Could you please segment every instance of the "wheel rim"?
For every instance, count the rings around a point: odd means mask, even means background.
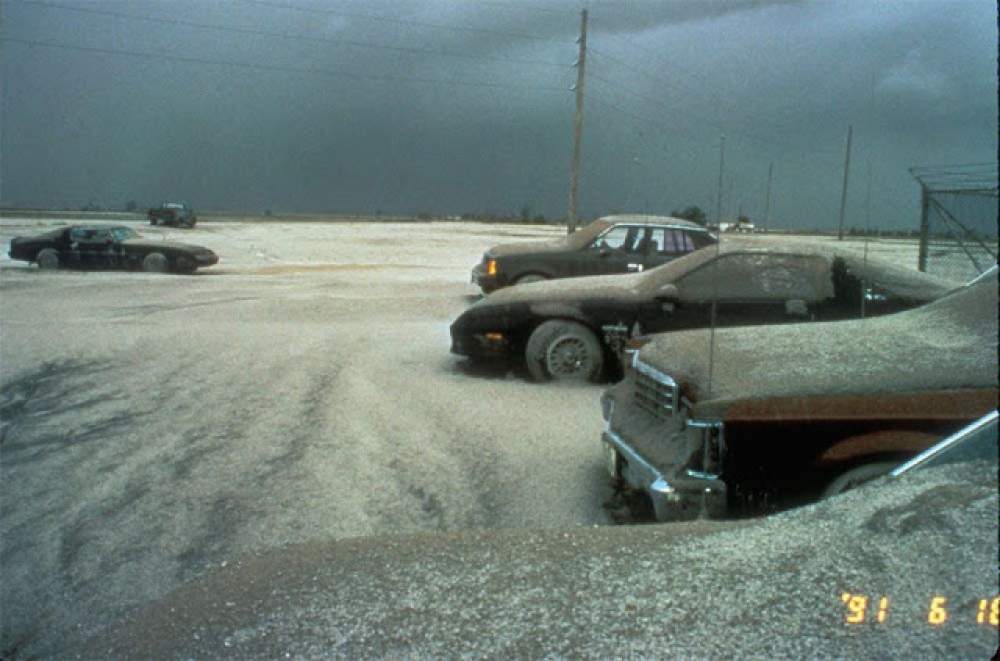
[[[555,378],[578,378],[587,377],[591,361],[589,352],[585,342],[580,338],[572,336],[563,336],[552,342],[546,354],[546,365],[550,374]]]

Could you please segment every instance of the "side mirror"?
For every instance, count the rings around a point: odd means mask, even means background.
[[[673,283],[669,283],[660,286],[656,291],[654,298],[660,301],[675,301],[678,297],[679,293],[677,288]]]
[[[598,253],[600,257],[606,257],[612,253],[611,249],[605,246],[599,249],[599,253]]]

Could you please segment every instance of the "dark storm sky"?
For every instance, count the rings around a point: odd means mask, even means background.
[[[202,209],[353,212],[518,213],[524,205],[548,216],[565,216],[568,191],[579,1],[337,0],[88,0],[2,1],[0,206],[80,206],[91,201],[110,207],[181,198]],[[847,125],[855,126],[847,225],[864,226],[870,162],[872,226],[916,228],[919,192],[906,167],[926,164],[995,162],[997,150],[997,16],[994,2],[731,2],[635,0],[631,2],[591,2],[580,215],[590,217],[615,211],[662,213],[694,203],[715,215],[720,133],[727,135],[723,214],[763,215],[768,165],[774,162],[773,226],[834,228],[837,219]]]

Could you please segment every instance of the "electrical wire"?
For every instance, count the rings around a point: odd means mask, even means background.
[[[48,9],[68,11],[161,24],[212,30],[231,33],[275,38],[299,41],[309,41],[353,47],[383,50],[387,51],[430,55],[477,60],[550,66],[564,68],[570,68],[569,64],[522,58],[514,58],[487,56],[419,48],[396,46],[293,33],[272,32],[263,30],[206,24],[179,19],[149,17],[108,10],[95,9],[87,7],[76,7],[35,0],[19,0],[20,4],[31,5]]]
[[[462,26],[440,24],[394,18],[382,16],[308,7],[298,5],[272,2],[265,0],[234,0],[243,3],[272,8],[299,12],[389,23],[478,34],[485,34],[530,40],[543,41],[553,43],[550,38],[537,35]]]
[[[367,75],[317,68],[302,68],[224,60],[218,60],[124,50],[81,46],[8,37],[1,37],[0,41],[25,44],[31,46],[80,51],[167,61],[173,61],[196,64],[218,65],[278,72],[301,73],[358,80],[373,80],[409,83],[501,89],[508,88],[566,92],[567,88],[550,86],[501,84],[451,79],[434,79],[385,75]]]

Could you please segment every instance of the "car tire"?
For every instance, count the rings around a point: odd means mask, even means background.
[[[168,271],[169,267],[169,263],[166,257],[160,253],[154,252],[145,256],[142,262],[143,271],[155,273],[163,273]]]
[[[36,256],[36,262],[40,269],[52,270],[60,268],[60,261],[59,254],[56,250],[49,248],[44,248]]]
[[[158,223],[158,219],[155,217],[151,217],[149,221],[152,226],[156,226]]]
[[[529,273],[518,277],[513,284],[518,285],[534,282],[544,281],[550,279],[540,274]]]
[[[860,464],[842,473],[832,480],[823,491],[823,499],[840,494],[860,486],[865,483],[887,474],[901,462],[898,461],[880,461]]]
[[[561,320],[551,320],[542,323],[534,330],[528,340],[525,351],[527,366],[531,375],[536,381],[569,380],[596,381],[602,373],[603,365],[603,352],[600,342],[588,328],[576,322]]]

